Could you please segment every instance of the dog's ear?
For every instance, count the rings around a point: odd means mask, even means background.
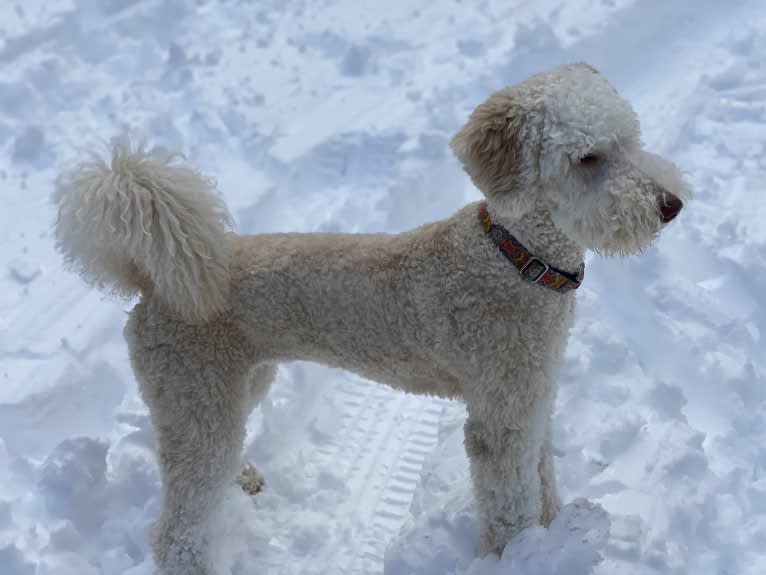
[[[520,104],[520,97],[511,86],[495,93],[475,109],[462,129],[455,135],[450,144],[452,149],[477,187],[497,209],[511,216],[520,216],[532,209],[538,180],[537,158],[539,151],[539,133],[530,126],[531,119]]]

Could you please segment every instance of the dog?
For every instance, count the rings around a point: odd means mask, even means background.
[[[124,296],[141,294],[125,329],[132,365],[157,434],[164,506],[153,532],[154,559],[161,574],[216,575],[208,521],[240,469],[246,418],[267,391],[280,361],[305,360],[345,369],[406,392],[464,400],[467,407],[465,438],[480,521],[481,553],[500,553],[509,539],[530,525],[551,523],[559,508],[550,438],[557,376],[575,310],[575,291],[582,281],[586,249],[614,257],[643,251],[681,210],[691,191],[675,165],[642,149],[637,118],[629,105],[591,65],[574,64],[547,71],[494,93],[475,109],[450,145],[485,200],[463,207],[451,217],[401,234],[276,234],[247,236],[230,233],[230,218],[212,183],[168,152],[132,146],[126,139],[117,140],[109,158],[91,160],[60,179],[53,197],[59,211],[54,234],[62,255],[89,283]]]

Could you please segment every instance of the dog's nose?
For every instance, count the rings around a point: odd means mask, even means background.
[[[681,210],[683,206],[682,200],[673,194],[664,190],[657,193],[657,200],[662,222],[667,223],[673,220]]]

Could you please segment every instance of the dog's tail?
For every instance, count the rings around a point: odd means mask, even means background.
[[[96,157],[59,180],[54,196],[58,211],[55,233],[57,246],[67,261],[89,283],[125,297],[150,289],[186,320],[196,322],[208,320],[226,307],[230,280],[228,243],[225,236],[231,217],[213,189],[214,184],[178,161],[179,156],[168,151],[132,146],[126,137],[114,141],[110,160]]]

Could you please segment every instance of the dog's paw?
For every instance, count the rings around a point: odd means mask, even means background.
[[[561,508],[561,501],[556,489],[555,478],[551,477],[543,478],[542,510],[540,522],[544,527],[548,528],[559,512]]]
[[[236,481],[243,491],[249,495],[253,496],[260,492],[265,487],[265,481],[262,475],[249,463],[245,463]]]
[[[556,498],[549,500],[544,498],[543,504],[543,508],[540,522],[544,527],[548,528],[560,511],[561,505],[557,496]]]

